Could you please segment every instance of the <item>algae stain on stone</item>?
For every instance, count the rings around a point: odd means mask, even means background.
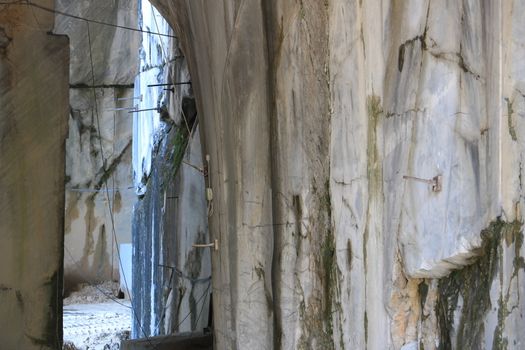
[[[114,195],[113,200],[113,206],[112,208],[114,213],[119,213],[122,208],[122,196],[120,192],[120,191],[117,190]]]
[[[181,314],[181,308],[184,297],[186,293],[186,287],[182,285],[179,285],[177,289],[177,297],[178,295],[175,314],[176,315],[175,319],[180,319],[185,316]],[[190,294],[189,298],[190,308],[194,307],[193,308],[193,312],[194,311],[196,310],[195,306],[196,304],[194,296]],[[181,324],[179,324],[175,327],[174,331],[178,331]]]
[[[505,99],[507,106],[507,115],[508,127],[509,133],[513,141],[517,141],[517,137],[516,130],[514,125],[513,118],[512,116],[514,112],[513,108],[513,104],[510,100],[509,98],[505,98]]]
[[[314,255],[314,268],[312,272],[316,273],[320,284],[318,290],[305,300],[300,281],[297,281],[297,293],[302,297],[299,307],[299,317],[301,321],[301,334],[298,340],[297,349],[310,349],[314,348],[327,349],[335,349],[334,334],[334,317],[341,314],[339,278],[340,280],[340,271],[337,264],[336,255],[335,239],[332,226],[331,207],[331,197],[328,179],[320,188],[314,182],[312,186],[316,204],[317,221],[310,217],[310,223],[313,231],[305,234],[313,240],[318,239],[315,243],[319,245],[319,252]],[[301,214],[300,201],[296,200],[295,205],[296,213]],[[317,236],[312,234],[317,231]]]
[[[184,264],[184,271],[188,271],[189,275],[192,279],[197,279],[200,277],[202,266],[201,267],[204,251],[205,250],[199,249],[192,249],[189,253],[186,260]],[[189,294],[189,300],[191,315],[191,329],[196,329],[199,318],[198,317],[198,313],[195,311],[197,307],[197,300],[195,297],[196,290],[196,286],[197,286],[195,282],[191,282]],[[195,241],[196,244],[202,244],[206,242],[207,238],[205,231],[198,231]],[[205,298],[203,302],[205,302]]]
[[[367,99],[368,131],[367,136],[367,167],[368,189],[368,207],[367,220],[363,236],[363,253],[365,280],[366,278],[368,261],[367,250],[367,246],[370,232],[371,218],[374,215],[372,205],[380,203],[382,194],[382,172],[378,147],[377,142],[377,130],[383,111],[380,97],[375,95],[370,95]],[[368,316],[365,310],[364,322],[365,342],[368,343]],[[365,286],[365,301],[366,299],[366,284]]]
[[[263,266],[261,263],[257,263],[259,264],[254,268],[254,270],[259,280],[263,283],[264,287],[266,301],[268,314],[270,316],[273,312],[273,299],[271,290],[266,282],[265,273]]]
[[[94,242],[93,233],[98,221],[94,214],[95,206],[95,195],[90,195],[85,199],[86,211],[84,216],[85,226],[85,237],[83,249],[83,255],[80,261],[80,264],[84,269],[89,267],[89,257],[94,251]]]
[[[404,43],[400,45],[398,51],[398,71],[401,72],[403,68],[404,62],[405,51],[405,47],[406,43]]]
[[[332,226],[332,207],[329,181],[327,180],[324,185],[324,192],[322,198],[322,205],[327,216],[327,231],[321,247],[321,253],[323,273],[324,277],[323,284],[323,314],[323,319],[326,335],[329,337],[332,347],[336,347],[333,341],[333,314],[336,312],[340,314],[342,309],[338,301],[340,298],[340,290],[339,281],[341,273],[337,264],[335,238]]]
[[[367,100],[368,125],[367,146],[367,173],[368,183],[369,205],[369,209],[367,221],[367,226],[365,230],[363,242],[363,254],[365,262],[365,274],[366,272],[366,265],[367,257],[366,246],[369,234],[370,202],[381,197],[382,177],[382,171],[379,162],[379,153],[377,143],[377,130],[380,119],[383,112],[380,97],[374,95],[370,95]]]
[[[332,311],[331,306],[335,295],[332,295],[336,290],[337,267],[335,259],[335,245],[333,233],[330,230],[324,240],[321,247],[322,268],[324,277],[323,288],[323,310],[324,316],[323,316],[325,324],[331,328],[331,317]]]
[[[347,265],[348,271],[351,271],[352,269],[353,251],[352,253],[352,243],[350,239],[348,239],[347,242]]]
[[[107,236],[106,232],[105,225],[101,225],[94,253],[93,260],[93,271],[96,271],[97,277],[98,279],[103,280],[107,279],[110,275],[109,268],[111,266],[110,259],[109,255],[107,251]]]
[[[423,312],[423,310],[426,302],[427,294],[428,296],[429,287],[427,283],[424,280],[420,282],[418,286],[418,293],[420,300],[420,307]],[[422,313],[422,318],[424,318],[424,316]]]
[[[379,153],[377,145],[377,130],[380,119],[383,113],[380,97],[373,95],[368,97],[367,104],[368,119],[369,121],[368,127],[367,148],[367,172],[368,178],[372,185],[370,189],[373,190],[373,194],[379,193],[381,182],[382,172],[379,163]]]
[[[365,340],[365,344],[368,344],[368,315],[366,311],[364,313],[364,326]]]
[[[439,349],[455,348],[460,349],[474,349],[483,347],[485,330],[484,321],[487,312],[491,309],[490,290],[501,264],[503,244],[511,237],[519,245],[519,237],[522,237],[521,230],[522,223],[516,221],[510,223],[504,222],[499,219],[490,224],[488,228],[481,232],[482,243],[477,260],[472,264],[461,269],[453,272],[448,276],[441,279],[438,285],[438,299],[436,305],[436,313],[438,321],[440,334],[440,344]],[[498,324],[494,332],[492,349],[506,349],[506,340],[502,336],[505,317],[508,315],[507,311],[506,300],[500,296],[498,308]],[[455,315],[459,310],[460,314],[458,324],[455,324]],[[458,309],[458,301],[461,297],[463,301],[462,307]],[[452,334],[456,334],[455,344],[453,344]]]
[[[117,169],[121,163],[123,158],[127,152],[131,151],[132,141],[130,140],[126,145],[118,156],[114,158],[108,166],[105,163],[97,175],[99,178],[97,182],[94,187],[94,188],[98,190],[103,189],[103,185],[108,185],[107,183],[110,178]]]
[[[511,287],[513,278],[518,278],[518,274],[520,270],[525,270],[525,262],[522,256],[520,256],[520,251],[523,245],[522,223],[518,221],[515,221],[506,225],[502,228],[500,249],[499,256],[499,262],[501,267],[503,264],[503,239],[507,248],[512,244],[514,244],[514,251],[513,270],[507,286],[507,291],[503,294],[503,275],[500,271],[500,286],[502,289],[498,301],[498,322],[494,331],[492,349],[507,349],[508,345],[508,339],[504,335],[505,321],[512,311],[512,307],[509,311],[509,301],[511,297]],[[519,289],[518,292],[518,300],[519,298]]]
[[[163,176],[161,184],[162,189],[166,188],[172,182],[178,171],[182,163],[186,149],[190,136],[186,128],[181,126],[177,129],[175,134],[171,141],[172,143],[170,148],[171,152],[169,156],[169,161],[171,164],[170,170],[166,172],[165,176]]]
[[[67,201],[65,213],[64,228],[64,232],[67,236],[71,231],[71,223],[79,218],[79,212],[78,203],[81,196],[80,194],[71,193],[66,197]]]

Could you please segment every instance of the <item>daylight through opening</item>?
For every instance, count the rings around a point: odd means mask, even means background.
[[[128,0],[117,2],[80,3],[73,1],[57,1],[54,33],[68,35],[71,49],[70,68],[70,111],[66,153],[63,328],[64,348],[71,349],[104,348],[119,349],[122,340],[139,339],[157,348],[178,334],[190,333],[194,336],[207,338],[210,330],[211,269],[210,248],[204,247],[209,241],[207,218],[212,207],[205,195],[207,168],[202,152],[197,112],[187,64],[173,31],[158,11],[146,0]]]

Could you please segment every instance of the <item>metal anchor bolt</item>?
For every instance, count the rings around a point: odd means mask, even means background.
[[[412,180],[424,183],[431,185],[432,192],[440,192],[442,189],[442,175],[438,175],[436,176],[431,179],[424,179],[412,176],[405,175],[404,174],[403,179],[408,180]]]
[[[213,247],[215,251],[217,251],[219,250],[219,246],[218,241],[216,238],[213,243],[203,244],[192,244],[192,247],[197,248],[202,248]]]

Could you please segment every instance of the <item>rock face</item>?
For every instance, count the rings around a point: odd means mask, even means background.
[[[118,243],[131,243],[131,229],[132,207],[136,197],[134,192],[131,174],[131,156],[132,118],[127,110],[115,112],[115,109],[128,107],[129,101],[117,101],[121,98],[132,98],[134,90],[127,88],[96,88],[96,104],[93,89],[70,89],[70,100],[69,134],[66,143],[66,198],[65,221],[65,265],[66,291],[78,283],[99,282],[119,279],[119,263],[113,229]]]
[[[192,243],[205,244],[208,240],[208,235],[206,211],[207,207],[204,195],[204,181],[201,174],[195,175],[196,169],[186,165],[182,161],[202,168],[198,127],[189,138],[185,128],[180,129],[173,125],[162,140],[154,157],[151,172],[144,196],[135,206],[133,228],[133,285],[134,307],[136,315],[132,337],[141,338],[165,334],[201,330],[208,325],[209,296],[211,292],[211,270],[209,249],[192,248]]]
[[[144,33],[140,70],[135,83],[135,94],[144,96],[138,109],[159,108],[160,112],[147,110],[137,113],[134,120],[133,149],[133,165],[135,182],[141,197],[134,207],[133,232],[133,290],[135,314],[133,332],[134,338],[201,330],[208,325],[208,315],[211,290],[211,266],[209,248],[193,248],[193,244],[204,244],[208,242],[207,214],[209,210],[205,197],[205,185],[200,137],[194,98],[190,84],[155,87],[147,87],[153,84],[189,82],[189,76],[185,58],[177,50],[177,41],[171,38]],[[149,2],[142,2],[143,26],[164,33],[170,33],[168,24]]]
[[[133,118],[128,112],[135,104],[133,85],[138,69],[138,56],[141,37],[140,33],[57,15],[54,32],[69,36],[71,53],[70,76],[70,108],[69,131],[66,147],[66,199],[65,222],[65,287],[67,292],[80,283],[93,283],[118,279],[119,273],[118,244],[131,242],[132,206],[136,199],[133,187],[131,167]],[[83,2],[67,0],[56,1],[57,10],[86,18],[129,27],[137,27],[139,14],[138,3],[133,0]]]
[[[135,79],[135,96],[141,96],[140,100],[135,101],[140,112],[134,114],[133,123],[133,177],[138,194],[144,194],[146,184],[150,173],[154,155],[154,148],[163,136],[162,121],[172,120],[177,124],[181,124],[181,112],[182,96],[190,94],[189,85],[177,85],[176,91],[174,86],[160,84],[190,81],[184,58],[180,53],[176,41],[171,37],[169,25],[149,1],[141,1],[141,25],[145,30],[157,33],[163,33],[163,36],[150,33],[142,33],[143,38],[140,50],[140,60],[139,73]]]
[[[0,12],[0,241],[0,346],[4,349],[56,349],[61,347],[62,321],[62,305],[61,301],[62,281],[64,182],[64,142],[67,130],[69,45],[66,37],[47,34],[53,27],[53,17],[42,13],[32,14],[28,7],[0,5]],[[44,6],[52,6],[53,1],[37,1]]]
[[[210,177],[214,211],[209,220],[211,239],[219,239],[220,251],[212,253],[215,344],[218,349],[271,348],[405,349],[420,346],[426,348],[520,348],[525,342],[521,333],[525,305],[519,298],[523,277],[521,160],[523,156],[523,69],[521,5],[516,2],[490,1],[437,2],[343,1],[169,1],[153,1],[176,30],[191,73],[200,121],[204,155],[210,155]],[[441,190],[434,191],[431,184],[405,176],[430,180],[441,175]]]
[[[91,45],[93,56],[93,65],[94,77],[96,85],[132,85],[138,70],[138,49],[141,38],[141,33],[98,24],[75,19],[68,17],[57,15],[54,32],[67,34],[70,39],[71,50],[70,83],[74,85],[91,85],[92,77],[89,46]],[[139,2],[134,0],[119,0],[109,1],[100,0],[90,1],[56,0],[56,10],[82,17],[121,26],[133,28],[137,28],[139,23]]]
[[[147,124],[163,126],[165,132],[133,168],[147,189],[134,217],[136,275],[134,308],[139,318],[135,327],[144,335],[199,329],[207,323],[198,316],[207,305],[208,258],[212,263],[214,338],[216,349],[519,349],[525,347],[524,261],[522,168],[525,140],[524,4],[516,1],[465,0],[460,2],[416,1],[278,0],[258,1],[154,0],[175,30],[192,77],[192,91],[176,89],[171,100],[195,97],[199,129],[184,129],[178,102],[164,103],[159,90],[147,98],[167,121],[152,119]],[[61,233],[63,167],[67,104],[67,40],[47,35],[54,19],[17,4],[0,10],[0,148],[0,189],[6,199],[1,202],[0,337],[5,348],[58,348],[60,343]],[[114,101],[114,96],[134,96],[111,84],[132,84],[126,63],[117,69],[97,63],[93,103],[86,91],[75,91],[70,130],[92,170],[86,175],[70,163],[78,185],[107,183],[107,164],[99,166],[108,136],[96,139],[91,116],[96,102]],[[116,1],[87,7],[87,2],[58,2],[72,13],[76,7],[119,22]],[[93,83],[83,44],[72,66],[74,89]],[[116,62],[109,34],[95,39],[95,62]],[[207,169],[205,181],[194,167],[185,168],[181,159],[200,168],[198,134]],[[218,251],[199,251],[189,245],[217,239]],[[169,74],[162,67],[156,79],[188,77],[184,68]],[[180,55],[173,46],[161,55],[163,65]],[[72,218],[93,211],[82,197],[85,208],[69,210]],[[89,239],[104,248],[103,227],[97,219],[98,238]],[[127,141],[117,146],[113,161],[126,152]],[[86,43],[85,31],[76,29],[71,33]],[[207,235],[204,213],[208,213],[209,239]],[[157,155],[147,167],[150,151]],[[190,321],[183,319],[187,310],[192,311]]]

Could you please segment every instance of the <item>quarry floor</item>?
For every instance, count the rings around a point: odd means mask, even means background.
[[[79,293],[74,293],[69,297],[64,299],[63,322],[63,328],[64,350],[119,350],[121,340],[128,339],[130,334],[131,326],[131,305],[129,300],[121,299],[110,300],[104,293],[107,289],[88,286]]]

